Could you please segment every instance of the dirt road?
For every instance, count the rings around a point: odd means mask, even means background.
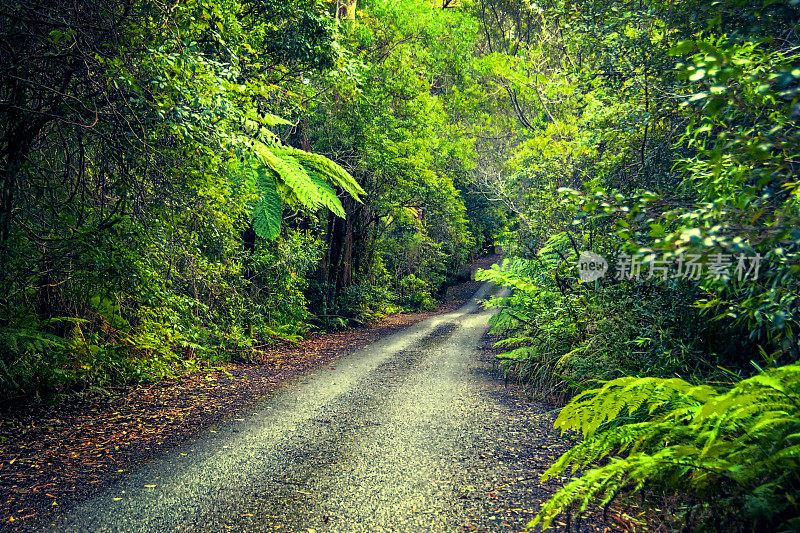
[[[538,475],[565,446],[549,430],[552,417],[544,406],[508,394],[498,376],[490,370],[492,356],[480,347],[491,315],[475,302],[500,289],[487,284],[459,311],[433,317],[375,343],[304,377],[295,385],[262,404],[246,416],[212,428],[189,446],[182,447],[125,477],[95,497],[64,512],[51,526],[53,531],[455,531],[470,530],[520,531],[551,488],[539,484]]]

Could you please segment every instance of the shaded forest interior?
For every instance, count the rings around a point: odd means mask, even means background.
[[[534,521],[547,527],[558,515],[606,505],[625,494],[681,494],[673,515],[688,528],[788,531],[800,529],[800,343],[800,213],[798,172],[800,71],[797,0],[586,0],[334,1],[312,0],[86,0],[0,0],[0,383],[2,405],[55,401],[70,395],[172,379],[223,365],[258,360],[268,348],[299,342],[310,334],[368,324],[395,312],[432,310],[453,283],[470,278],[469,262],[500,245],[508,260],[478,276],[513,288],[511,296],[493,299],[499,363],[508,376],[524,382],[534,396],[565,405],[556,425],[581,435],[581,443],[558,459],[548,476],[592,465],[551,499]]]

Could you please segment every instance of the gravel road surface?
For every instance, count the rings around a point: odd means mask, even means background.
[[[457,311],[432,317],[311,373],[280,394],[257,406],[246,418],[234,419],[210,430],[194,442],[123,477],[96,497],[67,510],[51,525],[53,531],[460,531],[521,531],[543,497],[554,489],[539,484],[538,475],[565,446],[549,430],[553,415],[544,406],[507,394],[501,378],[491,371],[491,354],[483,349],[490,313],[476,303],[500,289],[488,284],[481,287],[474,299]]]

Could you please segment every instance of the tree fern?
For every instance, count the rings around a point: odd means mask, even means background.
[[[563,430],[575,430],[583,434],[584,441],[566,453],[544,474],[546,478],[583,467],[597,460],[607,460],[606,464],[592,469],[567,484],[548,501],[530,524],[548,526],[557,515],[571,507],[584,511],[590,502],[605,505],[623,488],[639,489],[646,483],[690,492],[695,498],[732,515],[743,512],[756,525],[774,530],[791,530],[800,518],[797,502],[800,490],[800,365],[788,365],[747,379],[722,392],[705,385],[696,386],[679,379],[621,378],[607,382],[600,388],[584,392],[572,400],[561,412],[554,425]],[[613,423],[625,419],[632,423]]]
[[[358,183],[346,170],[336,163],[322,155],[310,153],[299,149],[288,147],[281,147],[273,150],[277,155],[293,157],[306,168],[314,171],[334,185],[338,186],[348,194],[356,198],[366,193]]]
[[[353,177],[339,165],[323,156],[280,145],[278,139],[267,130],[261,130],[245,125],[245,130],[252,131],[249,136],[236,136],[232,139],[237,147],[238,158],[230,163],[230,172],[249,181],[257,189],[259,197],[253,208],[252,216],[254,229],[259,236],[266,239],[272,239],[279,236],[283,202],[298,203],[308,209],[314,210],[325,208],[337,216],[345,218],[345,210],[333,186],[337,186],[357,200],[365,192]],[[247,116],[250,122],[269,126],[289,123],[279,117],[267,114]]]

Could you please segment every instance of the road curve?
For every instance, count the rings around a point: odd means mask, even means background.
[[[462,496],[478,486],[497,484],[491,468],[475,469],[476,464],[490,465],[499,462],[484,447],[497,431],[509,432],[510,407],[498,399],[480,358],[479,343],[487,329],[490,313],[476,303],[499,289],[488,283],[460,310],[431,318],[381,340],[301,379],[278,395],[257,406],[247,418],[232,420],[207,432],[190,445],[178,449],[123,478],[92,499],[76,505],[52,524],[52,531],[455,531],[472,518]]]

